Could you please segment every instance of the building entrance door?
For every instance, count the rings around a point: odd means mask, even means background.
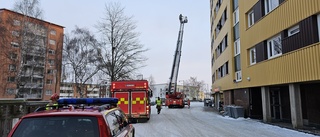
[[[272,119],[279,120],[283,119],[282,118],[282,113],[281,102],[280,89],[278,88],[271,88],[270,90],[271,100],[270,98],[271,106],[271,115]]]

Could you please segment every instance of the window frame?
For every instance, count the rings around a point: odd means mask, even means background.
[[[254,20],[254,10],[252,10],[247,14],[248,22],[248,27],[250,27],[255,23]]]
[[[55,60],[53,59],[48,59],[48,63],[50,66],[54,66],[55,62]]]
[[[279,0],[264,0],[265,8],[265,14],[268,14],[269,13],[279,6],[280,3]],[[274,7],[273,4],[276,3],[276,4]]]
[[[240,39],[237,39],[234,43],[234,56],[236,56],[240,54],[241,53],[240,44]]]
[[[300,28],[299,25],[295,25],[295,26],[288,29],[288,37],[292,36],[300,32]],[[292,31],[293,33],[291,33]],[[297,30],[298,31],[296,31],[296,30]],[[295,31],[295,32],[294,32],[294,31]]]
[[[16,26],[20,26],[21,24],[20,20],[14,19],[13,21],[13,25]]]
[[[18,48],[19,47],[19,43],[15,42],[11,42],[11,47]]]
[[[14,53],[10,53],[10,59],[12,60],[16,60],[18,58],[18,54]]]
[[[12,35],[12,36],[19,37],[20,35],[21,34],[17,31],[11,31]]]
[[[56,30],[51,30],[50,33],[52,35],[56,35]]]
[[[16,79],[14,76],[10,76],[7,78],[7,82],[11,82],[9,83],[15,82],[15,78]]]
[[[55,54],[55,50],[51,49],[49,49],[48,52],[48,54],[54,55]]]
[[[249,50],[250,61],[250,65],[252,65],[256,64],[256,48],[254,47]]]
[[[45,95],[52,95],[52,90],[46,90]]]
[[[279,34],[275,36],[267,41],[267,51],[268,59],[271,59],[279,56],[282,55],[282,48],[281,35]],[[276,54],[274,51],[275,51],[275,45],[274,43],[279,37],[280,39],[281,53]]]
[[[49,85],[53,84],[53,80],[51,79],[47,79],[46,82],[47,85]]]
[[[238,6],[236,10],[234,10],[233,15],[234,19],[233,17],[234,22],[233,20],[233,26],[235,26],[239,21],[239,9]]]
[[[9,64],[9,71],[16,71],[17,69],[17,65],[13,64]]]
[[[47,74],[51,74],[50,75],[54,74],[54,69],[48,69],[47,72]]]
[[[6,93],[10,95],[14,94],[16,89],[12,88],[7,88],[6,91]]]
[[[56,41],[52,39],[50,39],[49,42],[50,45],[56,45]]]
[[[236,72],[235,71],[236,81],[237,82],[242,81],[242,74],[241,70]]]
[[[319,39],[319,43],[320,41],[320,14],[317,15],[318,23],[318,29]]]

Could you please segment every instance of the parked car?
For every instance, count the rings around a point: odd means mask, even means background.
[[[75,99],[58,99],[58,108],[50,110],[43,109],[38,109],[37,112],[31,113],[21,118],[18,122],[10,132],[8,137],[115,137],[134,136],[135,132],[135,128],[131,125],[123,112],[120,108],[116,107],[118,100],[117,98],[79,98]],[[86,106],[82,104],[90,105],[91,106]],[[98,104],[105,104],[103,105],[96,105]]]

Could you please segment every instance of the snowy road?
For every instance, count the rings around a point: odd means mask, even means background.
[[[267,124],[262,123],[256,120],[240,118],[236,119],[225,117],[211,111],[205,111],[204,107],[202,102],[191,102],[191,108],[175,109],[170,109],[163,107],[163,108],[160,114],[156,114],[156,109],[154,105],[152,108],[151,119],[146,123],[141,123],[133,124],[136,130],[136,137],[312,137],[315,135],[308,134],[301,132]]]

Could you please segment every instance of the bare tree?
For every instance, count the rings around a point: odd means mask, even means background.
[[[151,75],[150,76],[148,79],[148,81],[150,89],[154,91],[155,89],[154,85],[155,83],[154,77]]]
[[[5,32],[6,36],[1,43],[9,49],[2,55],[6,57],[6,64],[1,64],[10,67],[6,74],[11,79],[15,81],[16,87],[14,87],[16,90],[16,97],[22,98],[26,97],[37,98],[41,98],[41,92],[38,87],[43,85],[43,80],[38,79],[34,77],[35,73],[39,74],[43,76],[44,70],[39,69],[37,66],[41,65],[44,66],[46,50],[45,44],[47,43],[47,37],[46,39],[47,30],[46,26],[35,18],[42,18],[42,13],[39,6],[39,0],[34,0],[30,1],[24,0],[16,1],[16,2],[13,10],[21,14],[16,14],[9,12],[10,15],[4,21],[3,19],[1,24],[6,26],[6,30],[0,30]],[[9,84],[9,88],[13,88],[11,83]],[[35,96],[29,96],[31,95],[37,95]]]
[[[42,19],[43,17],[43,11],[40,7],[40,0],[20,0],[16,1],[14,5],[14,9],[13,10],[24,15],[28,15],[27,16],[39,19]]]
[[[101,34],[104,44],[101,48],[101,61],[103,65],[102,71],[109,76],[110,81],[114,81],[124,79],[132,79],[136,71],[141,68],[145,66],[144,62],[148,59],[141,54],[147,51],[142,44],[140,44],[138,39],[139,33],[135,32],[136,26],[132,19],[134,17],[129,17],[124,14],[124,8],[118,3],[110,3],[105,6],[105,12],[104,16],[101,21],[98,22],[97,28]]]
[[[80,93],[80,97],[84,97],[84,87],[86,83],[92,81],[93,76],[101,69],[100,64],[100,59],[98,55],[100,51],[97,47],[99,47],[99,42],[96,40],[94,35],[88,30],[84,28],[80,28],[76,27],[76,29],[72,31],[71,35],[66,33],[64,41],[63,58],[63,63],[66,67],[67,69],[70,68],[70,70],[65,70],[68,72],[72,74],[73,76],[73,80],[77,87],[77,91]]]
[[[189,79],[183,84],[187,87],[190,94],[191,99],[192,98],[194,98],[198,99],[199,95],[199,93],[205,84],[204,85],[204,81],[199,81],[198,82],[197,77],[190,77],[190,79]]]

